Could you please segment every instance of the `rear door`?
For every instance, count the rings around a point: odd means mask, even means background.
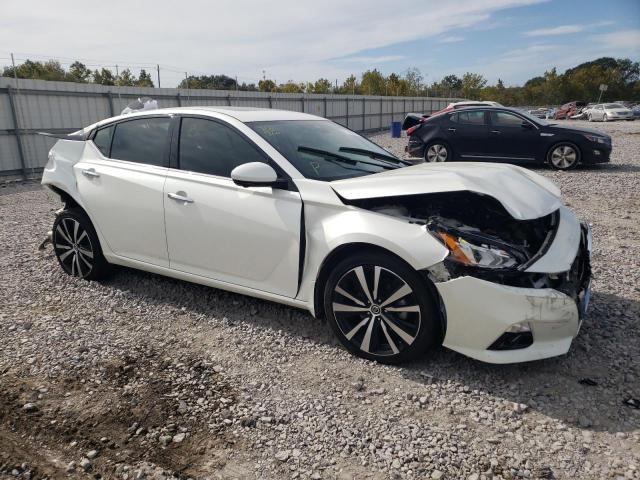
[[[480,157],[484,154],[485,145],[488,139],[489,131],[484,110],[473,110],[469,111],[460,111],[450,115],[449,124],[444,127],[448,133],[454,154],[462,159],[468,159]]]
[[[302,202],[298,190],[266,187],[242,187],[235,184],[229,176],[235,166],[251,162],[264,162],[276,167],[261,149],[228,123],[218,119],[184,116],[174,135],[176,166],[169,170],[165,187],[165,217],[170,265],[172,269],[288,297],[296,297],[300,259]]]
[[[110,248],[116,255],[161,266],[168,266],[163,209],[163,188],[168,166],[170,116],[146,117],[123,121],[98,130],[87,144],[83,160],[74,166],[77,187],[94,225],[101,233]]]
[[[507,162],[521,162],[536,161],[538,154],[541,145],[539,132],[537,126],[530,121],[511,112],[496,110],[498,111],[489,111],[490,127],[489,141],[487,143],[487,154],[496,160]]]

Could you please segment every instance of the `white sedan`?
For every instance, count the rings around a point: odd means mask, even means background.
[[[586,112],[588,121],[602,121],[604,122],[618,120],[626,120],[631,121],[636,120],[631,109],[627,108],[623,105],[615,103],[606,103],[604,104],[598,104],[593,106]]]
[[[493,363],[529,361],[566,353],[578,331],[589,300],[591,242],[589,231],[563,203],[557,186],[539,175],[515,166],[480,163],[406,165],[403,161],[354,132],[328,120],[302,113],[254,108],[206,107],[163,109],[106,119],[59,140],[50,151],[42,182],[66,204],[55,218],[51,239],[61,268],[69,274],[91,280],[102,278],[114,263],[302,308],[327,320],[346,349],[367,359],[390,363],[413,359],[440,344],[474,358]]]

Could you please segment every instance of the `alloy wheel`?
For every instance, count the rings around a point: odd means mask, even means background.
[[[576,150],[572,147],[568,145],[560,145],[553,150],[551,154],[551,161],[554,166],[559,169],[565,169],[569,168],[574,165],[577,159],[577,154]]]
[[[77,276],[83,278],[90,274],[93,268],[94,256],[94,250],[88,233],[76,219],[68,217],[62,219],[57,225],[55,230],[53,239],[55,252],[62,266],[67,273],[73,276]]]
[[[344,336],[354,347],[370,355],[381,356],[397,355],[412,344],[418,335],[421,325],[421,309],[416,295],[408,283],[392,271],[378,265],[361,265],[348,270],[337,282],[332,295],[332,309],[337,325]]]
[[[428,162],[442,162],[446,161],[448,156],[448,152],[446,146],[439,144],[434,144],[429,146],[426,153],[426,158]]]
[[[603,116],[603,122],[608,122],[608,117],[605,113]]]

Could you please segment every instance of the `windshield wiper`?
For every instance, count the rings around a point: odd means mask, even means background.
[[[356,148],[348,147],[340,147],[338,151],[344,152],[364,155],[368,156],[373,159],[385,160],[393,162],[394,165],[400,164],[407,165],[411,165],[411,163],[393,156],[365,149]]]
[[[329,151],[303,146],[299,146],[297,150],[304,153],[308,153],[331,158],[339,162],[354,165],[360,163],[380,167],[387,169],[392,169],[401,168],[397,165],[384,162],[369,162],[361,160],[357,160],[346,157]]]

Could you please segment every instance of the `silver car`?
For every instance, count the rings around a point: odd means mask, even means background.
[[[619,103],[607,103],[596,105],[590,108],[587,115],[588,121],[603,121],[605,122],[615,120],[629,120],[631,121],[635,119],[632,111]]]

